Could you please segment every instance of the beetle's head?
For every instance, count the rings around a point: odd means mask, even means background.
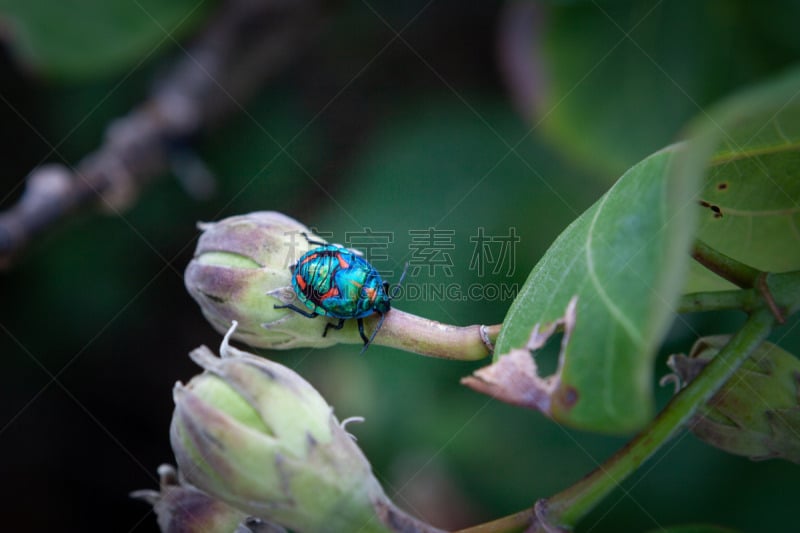
[[[381,288],[377,290],[377,293],[373,302],[373,309],[377,312],[381,314],[385,314],[390,310],[391,306],[391,298],[389,294],[389,286],[388,282],[383,282]]]

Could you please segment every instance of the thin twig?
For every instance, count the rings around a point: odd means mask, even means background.
[[[762,296],[768,307],[779,324],[785,324],[785,319],[770,290],[768,283],[768,273],[763,273],[757,278],[756,287],[757,289]]]
[[[268,77],[273,75],[297,55],[317,27],[320,17],[314,0],[290,2],[279,0],[227,0],[209,19],[209,24],[167,74],[157,82],[150,98],[108,127],[103,145],[73,166],[53,164],[34,169],[28,177],[25,191],[16,204],[0,215],[0,268],[8,267],[21,250],[37,236],[72,214],[85,209],[100,207],[118,213],[132,204],[143,185],[167,172],[176,163],[176,158],[186,155],[181,149],[200,133],[216,125],[220,120],[242,109],[242,104]]]
[[[704,266],[716,274],[744,289],[757,289],[780,325],[786,321],[776,304],[767,284],[767,273],[740,262],[720,252],[697,239],[692,248],[692,257]]]

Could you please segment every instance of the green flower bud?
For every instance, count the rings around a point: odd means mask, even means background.
[[[393,508],[372,472],[368,461],[334,416],[331,408],[311,385],[291,370],[274,362],[237,350],[227,344],[231,329],[221,347],[221,358],[215,357],[208,348],[200,347],[190,355],[206,371],[185,385],[176,385],[174,396],[176,406],[171,427],[171,441],[181,473],[188,482],[205,492],[249,514],[300,532],[339,531],[391,531],[384,523],[386,519],[414,521]]]
[[[257,533],[285,533],[286,529],[259,519],[249,518],[247,514],[221,501],[217,500],[180,480],[174,468],[169,465],[161,465],[158,470],[160,478],[160,491],[142,490],[131,493],[132,497],[148,502],[154,507],[161,533]]]
[[[315,321],[287,309],[274,309],[275,304],[297,303],[291,284],[290,266],[312,247],[302,234],[306,232],[311,240],[322,240],[303,225],[291,218],[276,212],[256,212],[245,215],[231,217],[215,223],[205,223],[198,225],[202,231],[195,253],[185,272],[185,284],[190,294],[199,304],[204,315],[216,330],[224,334],[235,319],[239,324],[234,337],[251,346],[265,348],[323,347],[335,344],[336,340],[331,337],[321,337],[326,323],[323,318]]]
[[[704,442],[733,454],[746,456],[754,460],[781,458],[800,463],[800,393],[800,360],[772,343],[764,342],[742,365],[723,387],[698,412],[689,425],[690,430]],[[694,378],[727,343],[730,336],[714,336],[699,339],[688,356],[672,355],[667,363],[684,384]]]

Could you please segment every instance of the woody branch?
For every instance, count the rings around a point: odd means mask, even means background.
[[[16,204],[0,215],[0,268],[9,266],[14,258],[38,235],[75,213],[87,209],[98,208],[117,213],[131,205],[142,187],[174,167],[181,148],[202,132],[214,126],[223,118],[241,109],[241,104],[267,79],[294,58],[317,26],[320,18],[316,3],[311,0],[284,2],[277,0],[226,0],[209,20],[209,24],[166,75],[156,83],[150,98],[108,127],[103,145],[74,165],[50,164],[33,170],[27,178],[25,190]]]

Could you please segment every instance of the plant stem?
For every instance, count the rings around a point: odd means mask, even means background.
[[[785,319],[769,288],[767,281],[768,274],[738,261],[712,248],[700,240],[696,240],[692,249],[692,257],[714,273],[744,289],[757,289],[775,317],[778,323],[783,324]]]
[[[679,394],[675,396],[648,428],[591,474],[575,485],[549,499],[547,503],[547,519],[553,523],[572,526],[658,449],[677,433],[700,406],[704,405],[730,377],[747,357],[766,339],[774,324],[774,318],[768,309],[760,309],[754,313],[707,368]]]
[[[374,344],[392,347],[426,356],[469,361],[483,359],[491,353],[481,337],[479,325],[459,327],[445,324],[414,315],[395,308],[387,314],[382,330],[375,339]],[[491,343],[495,341],[499,333],[500,325],[486,326],[487,335]],[[352,342],[361,342],[356,337]]]
[[[523,531],[532,524],[535,517],[535,512],[533,507],[489,522],[456,531],[455,533],[515,533]]]
[[[740,331],[736,333],[708,366],[680,393],[676,395],[645,431],[641,433],[594,471],[574,485],[546,500],[539,501],[533,508],[464,530],[460,533],[510,532],[533,526],[530,531],[541,532],[569,530],[604,498],[681,429],[691,418],[699,406],[704,405],[731,376],[745,359],[765,340],[775,323],[775,318],[767,308],[759,308],[749,318]]]
[[[692,248],[691,253],[692,257],[701,264],[716,274],[742,288],[748,289],[755,287],[758,278],[762,272],[736,260],[716,250],[700,240],[696,240]]]
[[[752,289],[704,292],[688,294],[682,296],[678,306],[677,312],[682,313],[712,311],[721,310],[740,310],[749,312],[756,308],[760,300],[758,291]]]
[[[384,530],[390,533],[445,533],[444,530],[434,527],[413,517],[396,506],[384,496],[376,500],[373,505],[376,515],[379,519]]]

